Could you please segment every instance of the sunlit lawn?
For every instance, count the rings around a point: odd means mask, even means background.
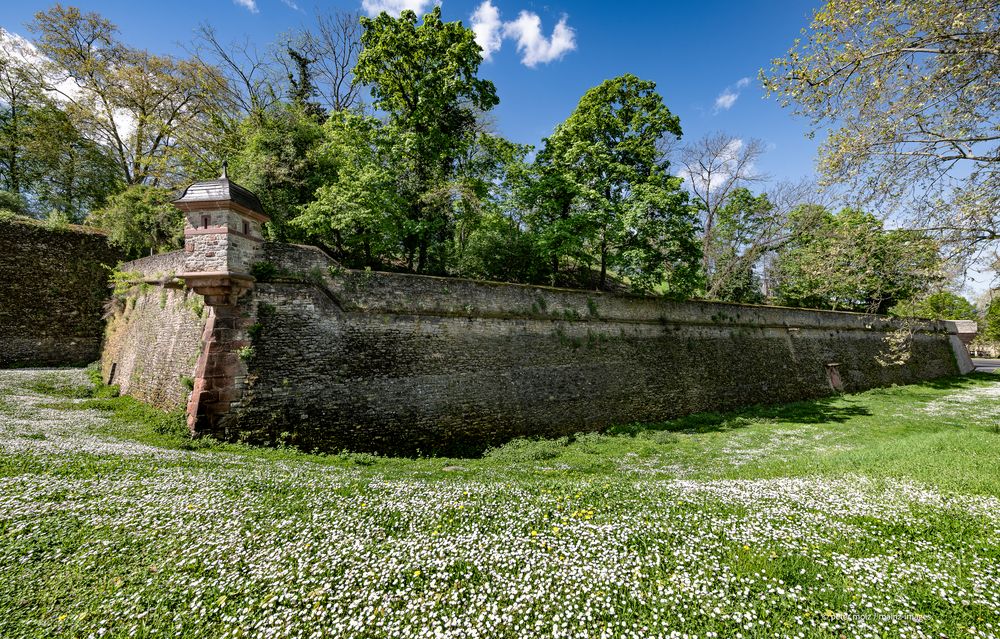
[[[0,636],[366,637],[881,636],[998,636],[1000,622],[1000,376],[981,375],[726,415],[699,415],[666,424],[616,427],[604,435],[512,443],[477,459],[385,459],[362,454],[320,455],[192,441],[184,436],[182,417],[159,414],[127,398],[95,397],[84,371],[0,371]]]

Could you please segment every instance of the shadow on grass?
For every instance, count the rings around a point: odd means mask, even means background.
[[[670,431],[692,433],[701,433],[715,431],[722,432],[745,427],[764,421],[804,424],[841,423],[860,416],[868,416],[872,414],[869,410],[844,396],[834,396],[820,399],[770,406],[755,406],[737,411],[724,413],[712,412],[698,413],[665,422],[645,424],[634,424],[614,426],[605,431],[607,435],[618,435],[633,436],[642,432],[661,431]]]
[[[963,376],[949,377],[922,382],[915,386],[946,390],[963,389],[971,387],[983,382],[995,383],[1000,382],[1000,375],[995,373],[983,372],[974,372]]]
[[[693,433],[720,432],[738,429],[764,421],[806,424],[842,423],[857,417],[873,415],[865,405],[864,392],[857,394],[847,394],[776,405],[759,405],[727,412],[712,412],[698,413],[659,423],[633,424],[612,426],[604,432],[608,435],[634,436],[643,432],[668,431]],[[918,392],[922,388],[938,390],[959,390],[975,387],[983,382],[1000,383],[1000,375],[979,372],[961,376],[947,377],[906,386],[906,392]],[[872,388],[868,393],[895,393],[899,387]]]

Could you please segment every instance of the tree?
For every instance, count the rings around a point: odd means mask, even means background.
[[[978,320],[978,313],[975,306],[965,298],[948,291],[938,291],[918,300],[897,305],[891,309],[890,314],[905,317],[915,317],[931,319],[954,320]]]
[[[662,156],[660,141],[667,136],[681,137],[680,121],[664,104],[653,83],[628,74],[606,81],[586,92],[572,114],[546,141],[539,160],[553,190],[548,196],[576,232],[582,233],[598,265],[597,289],[606,288],[609,267],[628,279],[637,290],[650,290],[658,284],[673,294],[688,294],[696,278],[698,253],[694,236],[697,223],[685,192],[680,189],[681,179],[669,175],[669,162]]]
[[[32,135],[29,149],[35,171],[31,187],[35,210],[43,214],[56,211],[73,223],[81,223],[90,212],[103,206],[109,197],[121,191],[124,186],[119,178],[114,161],[101,146],[79,132],[65,112],[50,101],[32,110]]]
[[[322,141],[311,151],[310,163],[316,167],[321,185],[316,189],[314,199],[300,208],[301,212],[291,223],[312,238],[331,248],[335,256],[348,266],[385,267],[401,252],[402,237],[405,233],[404,206],[395,188],[392,152],[395,146],[389,137],[389,131],[376,118],[341,111],[333,113],[323,127]]]
[[[745,142],[741,139],[725,133],[714,133],[682,148],[680,154],[680,162],[683,167],[682,174],[703,215],[702,230],[702,271],[708,282],[713,282],[715,267],[712,248],[716,223],[719,212],[736,190],[767,178],[756,171],[755,164],[764,151],[764,143],[756,138]]]
[[[459,22],[444,23],[441,19],[440,7],[435,7],[418,27],[416,13],[406,10],[396,20],[384,12],[374,18],[362,18],[362,47],[355,72],[358,81],[370,85],[375,107],[386,112],[388,123],[398,144],[396,151],[400,159],[398,189],[407,207],[406,268],[420,272],[431,271],[441,273],[447,270],[447,243],[451,235],[452,181],[457,173],[459,158],[476,139],[477,114],[492,108],[498,103],[494,84],[476,77],[482,57],[473,33]]]
[[[21,193],[31,179],[27,174],[32,172],[27,148],[32,138],[30,112],[43,101],[44,81],[32,66],[26,62],[27,53],[22,43],[8,36],[6,32],[0,31],[0,188],[17,194]]]
[[[181,60],[129,47],[118,40],[117,26],[96,13],[81,14],[78,9],[57,4],[48,11],[38,12],[29,28],[38,35],[37,48],[52,61],[47,73],[54,79],[48,88],[59,93],[66,104],[66,111],[80,131],[103,146],[114,160],[123,182],[127,184],[170,184],[180,181],[177,164],[186,144],[200,137],[187,134],[203,126],[205,119],[220,106],[214,90],[220,83],[217,70],[207,67],[196,60]],[[72,80],[73,89],[63,89],[63,80]]]
[[[323,126],[296,104],[278,103],[256,117],[248,117],[241,122],[233,138],[240,145],[232,150],[231,173],[238,182],[258,195],[265,210],[272,220],[266,225],[266,232],[271,239],[282,240],[294,239],[299,230],[288,222],[297,215],[302,207],[311,202],[324,177],[316,164],[316,147],[323,142]]]
[[[315,101],[318,91],[313,78],[312,66],[317,60],[290,46],[286,46],[286,53],[293,69],[288,73],[289,87],[289,97],[293,104],[300,108],[308,115],[320,121],[325,116],[323,107]]]
[[[990,300],[986,306],[978,334],[978,338],[984,341],[995,343],[1000,342],[1000,297]]]
[[[135,258],[152,253],[174,250],[180,247],[183,239],[184,221],[183,213],[171,204],[173,193],[166,189],[144,185],[133,185],[126,190],[110,198],[107,205],[93,213],[88,221],[108,231],[109,242],[122,248],[130,258]]]
[[[223,114],[228,122],[237,122],[248,116],[255,116],[263,113],[276,103],[286,91],[283,83],[285,79],[277,72],[277,66],[273,58],[261,52],[247,39],[224,44],[220,41],[214,28],[208,25],[202,25],[197,29],[193,47],[193,55],[203,67],[217,69],[217,73],[206,77],[206,81],[216,81],[212,89],[221,98],[219,102]]]
[[[923,233],[907,230],[885,230],[881,221],[873,215],[853,209],[846,209],[834,214],[822,207],[804,206],[793,213],[791,222],[793,237],[779,251],[772,268],[779,302],[786,305],[883,314],[898,303],[919,296],[941,279],[941,261],[937,243]]]
[[[315,76],[317,80],[317,91],[329,111],[343,111],[353,109],[359,105],[359,95],[361,87],[355,78],[354,71],[361,48],[361,15],[355,12],[337,11],[331,13],[316,13],[316,31],[307,30],[302,33],[301,46],[315,62]]]
[[[821,169],[827,183],[849,183],[858,197],[870,204],[903,204],[917,222],[956,244],[961,254],[970,255],[979,247],[1000,237],[1000,110],[1000,16],[995,3],[972,0],[829,0],[814,16],[810,28],[785,57],[775,60],[769,73],[760,72],[764,85],[797,113],[809,117],[816,130],[835,128],[821,148]]]
[[[19,194],[24,202],[23,212],[43,217],[54,211],[70,222],[81,222],[89,211],[102,205],[107,196],[121,189],[113,163],[99,146],[79,131],[57,102],[47,95],[46,82],[32,62],[33,54],[19,41],[11,37],[3,37],[0,41],[0,188]]]
[[[748,189],[741,187],[732,192],[726,203],[716,211],[715,230],[708,248],[711,253],[710,261],[714,266],[711,279],[707,283],[706,293],[709,298],[717,298],[725,301],[747,303],[763,303],[763,292],[760,278],[754,269],[765,251],[774,247],[770,242],[781,223],[774,214],[774,206],[765,193],[755,197]]]

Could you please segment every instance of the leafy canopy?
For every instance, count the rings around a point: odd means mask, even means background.
[[[1000,222],[995,213],[1000,207],[1000,15],[995,2],[976,0],[829,0],[814,15],[811,26],[782,59],[776,59],[769,73],[760,73],[766,88],[811,121],[817,131],[833,129],[821,150],[821,169],[827,181],[851,184],[857,196],[874,202],[903,203],[919,223],[934,228],[969,254],[977,246],[1000,239]]]
[[[418,271],[446,272],[449,255],[447,245],[455,224],[454,203],[466,192],[456,183],[461,171],[460,159],[477,140],[477,116],[498,104],[494,84],[476,77],[482,57],[473,32],[458,22],[442,22],[440,7],[435,7],[418,26],[416,13],[406,10],[396,19],[383,12],[375,18],[362,18],[362,47],[355,69],[356,80],[370,86],[375,108],[384,111],[396,145],[397,188],[406,205],[407,228],[404,239],[407,268]]]
[[[833,214],[822,207],[808,206],[795,211],[792,216],[793,238],[779,250],[773,267],[778,300],[785,305],[884,314],[896,304],[919,296],[940,279],[941,260],[937,243],[922,233],[905,230],[885,230],[881,221],[873,215],[851,208]]]
[[[559,239],[544,242],[555,252],[576,247],[579,255],[591,255],[599,265],[598,288],[606,288],[608,268],[614,268],[640,290],[649,290],[660,284],[673,294],[688,294],[697,281],[697,261],[701,254],[694,239],[696,228],[694,210],[681,186],[681,179],[669,175],[669,164],[662,150],[667,136],[681,137],[680,119],[667,109],[654,83],[628,74],[606,81],[586,92],[569,118],[547,139],[538,160],[541,187],[535,198],[548,201],[540,206],[536,224],[550,226]],[[574,236],[581,239],[580,245],[570,239]]]

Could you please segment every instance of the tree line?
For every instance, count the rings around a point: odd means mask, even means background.
[[[369,18],[349,13],[317,14],[313,25],[281,36],[277,45],[262,51],[249,42],[224,43],[210,26],[202,26],[184,56],[161,56],[126,44],[115,25],[102,16],[57,4],[29,24],[33,44],[5,37],[0,56],[0,209],[65,222],[86,222],[105,228],[113,241],[135,256],[179,247],[183,220],[169,203],[173,190],[191,181],[215,177],[224,158],[234,179],[258,194],[272,220],[266,231],[271,239],[317,244],[348,266],[643,293],[884,313],[916,303],[951,280],[939,236],[927,230],[892,229],[859,206],[836,205],[813,184],[774,184],[754,170],[765,146],[720,133],[681,146],[682,127],[653,82],[628,74],[607,80],[587,91],[567,118],[536,148],[504,139],[491,126],[490,112],[500,102],[494,84],[478,74],[482,56],[471,29],[442,19],[439,7],[419,19],[413,12]],[[772,90],[793,90],[771,79]]]

